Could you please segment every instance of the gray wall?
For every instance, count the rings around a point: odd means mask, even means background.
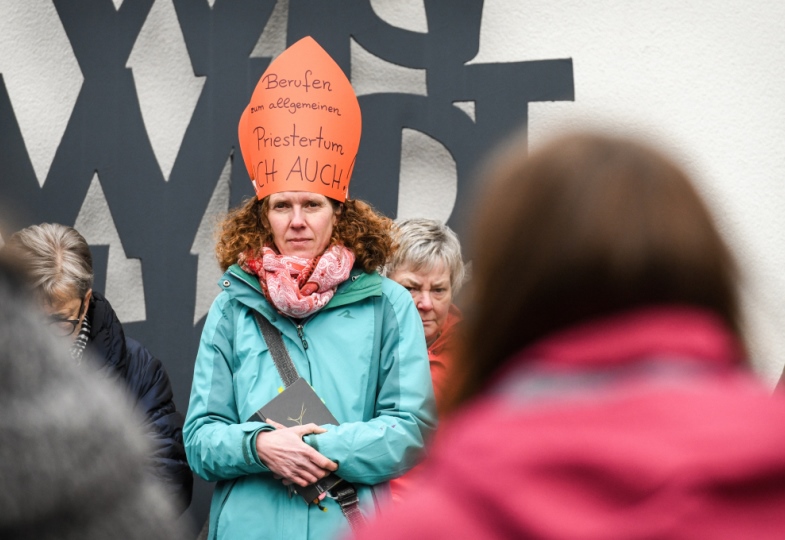
[[[303,36],[312,35],[344,69],[357,91],[363,115],[363,136],[350,190],[352,197],[369,201],[389,217],[427,216],[442,219],[460,231],[472,188],[472,171],[488,148],[509,132],[527,124],[529,103],[573,99],[573,75],[571,59],[543,59],[513,62],[470,62],[479,52],[483,1],[456,0],[391,2],[300,0],[78,0],[29,0],[0,3],[0,233],[6,236],[18,228],[48,220],[76,226],[90,242],[96,257],[96,285],[114,305],[129,334],[146,344],[164,363],[172,380],[178,407],[185,412],[200,332],[220,275],[212,253],[215,220],[253,191],[237,149],[237,121],[254,87],[272,57]],[[191,514],[199,521],[205,515],[208,489],[200,483]]]

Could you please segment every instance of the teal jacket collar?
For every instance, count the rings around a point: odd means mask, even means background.
[[[252,309],[256,310],[269,317],[275,317],[276,311],[265,299],[257,276],[247,273],[239,265],[234,264],[227,270],[219,281],[221,288],[233,298]],[[377,272],[367,273],[359,269],[352,269],[349,279],[338,286],[336,293],[322,311],[350,304],[369,297],[382,295],[382,278]]]

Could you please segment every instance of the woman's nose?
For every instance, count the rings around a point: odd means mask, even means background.
[[[301,208],[295,206],[292,211],[292,218],[290,224],[290,226],[297,228],[304,226],[305,221],[304,220],[304,216],[303,212]]]
[[[431,310],[433,307],[432,302],[429,291],[422,291],[419,296],[417,304],[418,309],[426,311]]]

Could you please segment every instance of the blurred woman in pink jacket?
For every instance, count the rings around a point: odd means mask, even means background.
[[[683,171],[665,156],[636,141],[597,134],[575,134],[558,139],[525,157],[525,143],[517,141],[483,178],[487,191],[473,223],[470,254],[473,266],[462,345],[449,386],[454,413],[445,421],[413,495],[359,536],[367,539],[428,538],[623,539],[638,538],[782,539],[785,524],[785,397],[771,394],[752,374],[746,359],[739,304],[737,268],[704,203]]]

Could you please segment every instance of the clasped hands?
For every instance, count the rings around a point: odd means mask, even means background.
[[[324,456],[303,441],[302,437],[308,434],[317,434],[326,432],[327,430],[312,423],[300,426],[287,427],[266,418],[267,423],[276,428],[274,431],[264,431],[259,433],[256,440],[256,450],[261,460],[271,471],[276,479],[282,480],[284,485],[296,484],[303,487],[314,483],[323,478],[338,468],[337,464]]]

